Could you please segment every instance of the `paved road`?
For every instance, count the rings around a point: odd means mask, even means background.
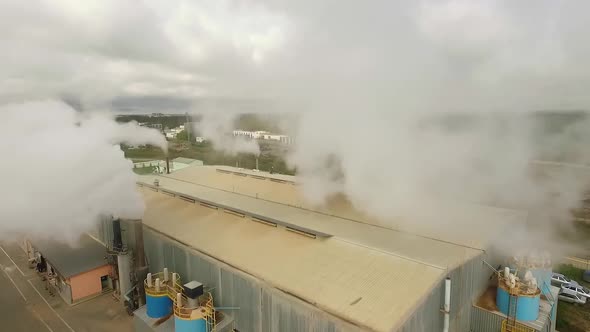
[[[34,270],[29,269],[26,254],[15,244],[4,244],[0,245],[0,280],[5,286],[0,295],[0,331],[23,332],[41,331],[58,332],[72,332],[133,331],[132,318],[127,315],[122,305],[114,300],[110,294],[105,294],[86,302],[71,306],[67,305],[58,295],[50,296],[39,276]]]
[[[72,332],[53,310],[44,300],[33,286],[32,281],[38,281],[39,278],[34,271],[29,269],[23,270],[19,265],[26,264],[26,257],[23,255],[14,257],[20,261],[18,265],[8,254],[4,246],[0,246],[0,266],[5,287],[3,292],[0,292],[0,320],[9,331],[35,331]],[[10,247],[9,251],[16,248]]]

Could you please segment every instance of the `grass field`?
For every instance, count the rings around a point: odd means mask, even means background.
[[[172,159],[179,157],[183,157],[201,160],[207,165],[220,165],[237,166],[250,169],[256,168],[256,156],[250,153],[248,154],[242,153],[235,155],[231,155],[214,149],[213,145],[206,143],[196,143],[190,144],[184,141],[171,141],[169,147],[169,152],[168,157]],[[261,153],[258,157],[258,168],[263,171],[268,171],[272,170],[277,173],[290,175],[294,175],[294,170],[288,168],[283,157],[285,151],[274,145],[266,144],[261,146]],[[163,160],[167,156],[158,148],[148,146],[144,148],[124,148],[125,157],[135,161],[156,160]]]
[[[133,171],[137,174],[142,175],[151,174],[154,172],[155,168],[156,167],[151,166],[150,167],[136,168],[133,169]]]
[[[558,301],[556,328],[561,332],[585,332],[590,331],[590,302],[584,305],[574,305],[569,303]],[[584,270],[576,268],[570,265],[560,265],[554,271],[562,274],[586,287],[590,287],[590,283],[584,281],[582,277]]]

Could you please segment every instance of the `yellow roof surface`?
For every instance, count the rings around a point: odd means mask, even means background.
[[[387,331],[402,324],[445,273],[443,269],[420,263],[381,251],[350,243],[335,237],[319,239],[313,239],[286,231],[278,227],[271,227],[251,220],[199,205],[141,187],[147,206],[143,221],[148,226],[196,249],[261,279],[273,286],[301,298],[330,313],[363,327],[378,331]]]
[[[464,227],[440,236],[438,230],[414,228],[412,232],[396,230],[382,225],[350,207],[346,200],[334,201],[326,207],[318,207],[306,203],[295,178],[222,166],[187,167],[170,175],[149,175],[140,177],[139,183],[146,202],[144,224],[196,249],[242,270],[346,320],[376,331],[387,331],[401,326],[413,311],[450,270],[480,254],[485,246],[481,236],[471,237],[462,232],[482,232],[478,227]],[[460,214],[452,216],[473,225],[478,222],[499,224],[519,219],[522,215],[514,211],[468,205]],[[284,225],[318,234],[318,239],[313,239],[285,230]],[[276,222],[280,227],[272,227],[253,221],[252,216]],[[224,208],[244,214],[245,218],[224,212]],[[201,206],[200,202],[218,206],[219,210]],[[196,200],[192,202],[181,199],[179,195]],[[153,185],[156,179],[160,182],[158,188]]]

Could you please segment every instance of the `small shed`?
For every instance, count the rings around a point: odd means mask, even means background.
[[[81,300],[98,295],[113,288],[112,281],[112,268],[107,261],[107,254],[105,246],[100,243],[89,236],[84,234],[79,241],[71,246],[63,243],[51,241],[41,241],[33,243],[33,247],[43,258],[46,263],[47,272],[51,272],[54,277],[50,279],[50,283],[67,303],[75,303]]]

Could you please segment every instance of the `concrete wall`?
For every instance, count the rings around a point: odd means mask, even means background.
[[[101,293],[102,292],[101,277],[107,275],[111,273],[111,265],[104,265],[104,266],[85,272],[69,278],[69,282],[71,289],[72,301],[74,302],[83,298]]]

